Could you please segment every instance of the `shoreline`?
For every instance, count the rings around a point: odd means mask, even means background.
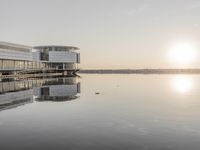
[[[79,71],[80,74],[200,74],[200,69],[101,69],[95,70],[91,69],[85,70],[87,69],[83,70],[85,69]]]

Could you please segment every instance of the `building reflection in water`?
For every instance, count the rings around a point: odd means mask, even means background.
[[[77,82],[77,78],[57,78],[59,79],[47,80],[44,82],[42,87],[40,87],[34,88],[34,92],[35,100],[38,101],[66,101],[73,100],[78,98],[78,93],[80,93],[80,84],[81,83]]]
[[[36,101],[65,101],[74,100],[78,98],[79,97],[80,89],[80,85],[79,78],[77,77],[69,77],[65,78],[56,78],[36,79],[23,80],[7,79],[1,79],[0,84],[0,110],[3,110],[17,107],[26,104],[31,103],[35,100]]]
[[[189,76],[185,76],[183,75],[181,76],[177,76],[174,78],[172,80],[171,84],[174,90],[179,93],[183,94],[187,93],[192,90],[192,89],[194,85],[193,81]]]

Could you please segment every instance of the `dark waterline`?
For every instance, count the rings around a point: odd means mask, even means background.
[[[200,74],[200,69],[197,68],[193,69],[189,68],[187,69],[83,69],[79,71],[80,73],[87,74],[151,74],[149,75],[154,74],[176,74],[174,75],[179,74]]]

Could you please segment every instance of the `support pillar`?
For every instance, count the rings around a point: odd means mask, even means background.
[[[68,74],[68,71],[63,71],[62,75],[65,76],[69,75]]]

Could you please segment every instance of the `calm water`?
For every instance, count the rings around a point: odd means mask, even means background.
[[[0,150],[15,149],[25,150],[30,149],[45,149],[82,150],[95,149],[122,150],[200,150],[200,76],[196,75],[81,75],[81,79],[75,78],[45,79],[24,81],[1,81],[0,86]]]

